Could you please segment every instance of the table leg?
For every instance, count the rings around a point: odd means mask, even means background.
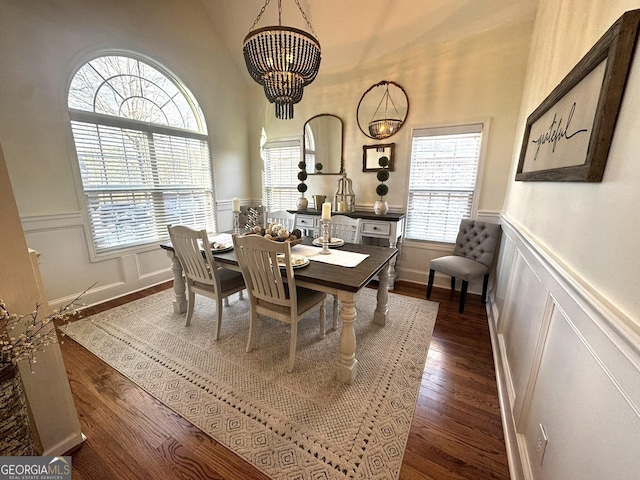
[[[337,379],[342,382],[348,384],[352,384],[356,377],[357,373],[357,365],[358,361],[355,357],[356,343],[355,328],[355,322],[357,314],[355,306],[356,298],[356,294],[352,292],[339,291],[339,299],[342,303],[342,307],[340,311],[342,325],[340,343],[340,358],[336,373]]]
[[[388,284],[390,273],[389,265],[387,263],[380,271],[378,275],[379,281],[377,292],[377,306],[374,315],[373,323],[384,326],[388,318]]]
[[[175,313],[185,313],[187,309],[186,287],[183,276],[183,270],[178,258],[173,251],[167,250],[167,256],[171,259],[172,265],[172,269],[174,276],[174,291],[175,297],[173,303],[173,308]]]
[[[395,286],[396,271],[395,266],[399,255],[392,259],[389,263],[388,267],[389,273],[388,290],[390,291],[394,290]],[[390,242],[390,248],[397,248],[397,240],[394,236],[394,240]]]

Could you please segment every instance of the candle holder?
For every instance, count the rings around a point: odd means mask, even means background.
[[[328,246],[330,242],[330,220],[321,220],[322,224],[322,230],[323,234],[322,239],[322,250],[319,252],[322,254],[329,254],[330,252]]]
[[[239,223],[239,214],[240,212],[235,211],[233,212],[234,222],[234,234],[238,235],[240,234]]]

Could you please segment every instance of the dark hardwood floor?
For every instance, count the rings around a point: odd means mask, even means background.
[[[431,300],[440,302],[439,311],[423,375],[423,379],[400,474],[400,479],[509,479],[509,474],[501,421],[486,312],[478,296],[469,295],[464,315],[457,312],[458,292],[434,288]],[[72,340],[65,337],[61,347],[82,429],[88,439],[72,455],[73,479],[226,479],[243,480],[268,478],[152,397]],[[172,286],[170,282],[109,303],[84,310],[86,316]],[[393,292],[424,299],[425,287],[400,281]]]

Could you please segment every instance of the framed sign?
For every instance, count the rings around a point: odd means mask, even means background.
[[[363,172],[371,172],[380,170],[381,168],[378,162],[380,157],[385,156],[389,159],[389,164],[388,171],[394,171],[394,151],[395,143],[388,143],[390,144],[385,144],[366,146],[368,145],[363,146]]]
[[[602,179],[629,70],[638,32],[640,9],[626,13],[615,23],[530,116],[527,120],[515,181],[553,181],[598,182]]]

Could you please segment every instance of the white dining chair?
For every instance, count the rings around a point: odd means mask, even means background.
[[[214,299],[216,303],[216,315],[214,333],[214,339],[219,340],[223,307],[222,303],[223,299],[227,300],[230,295],[239,292],[242,299],[242,292],[246,287],[241,273],[218,267],[213,258],[206,230],[195,230],[185,226],[175,226],[167,225],[172,245],[183,269],[187,292],[187,301],[186,326],[190,325],[195,303],[195,295],[199,294]]]
[[[285,210],[281,210],[277,211],[273,211],[265,213],[265,228],[271,223],[278,223],[286,227],[290,231],[294,230],[295,220],[295,214],[289,212]]]
[[[291,259],[290,242],[274,242],[257,235],[238,236],[234,234],[233,242],[239,264],[246,283],[250,301],[250,328],[246,351],[250,352],[255,346],[258,314],[265,315],[290,325],[290,340],[288,364],[288,372],[293,371],[295,359],[298,322],[316,307],[320,307],[320,338],[325,338],[325,293],[318,291],[296,286],[295,277]],[[280,268],[278,255],[282,256]]]
[[[352,218],[348,216],[339,214],[331,216],[330,229],[330,234],[331,238],[340,238],[346,243],[360,243],[361,239],[361,218]]]

